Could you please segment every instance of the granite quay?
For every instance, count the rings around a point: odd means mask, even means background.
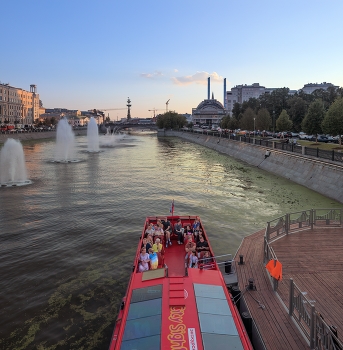
[[[179,137],[188,141],[196,143],[212,149],[240,160],[264,170],[283,177],[295,182],[328,197],[343,203],[343,187],[337,184],[343,183],[343,165],[339,162],[326,159],[322,159],[309,155],[305,155],[301,152],[297,153],[277,148],[276,142],[270,142],[268,146],[260,145],[256,143],[241,142],[236,140],[205,133],[194,133],[181,131],[167,130],[158,130],[158,136],[172,136]]]

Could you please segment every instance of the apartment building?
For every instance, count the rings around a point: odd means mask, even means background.
[[[39,95],[36,91],[36,85],[30,85],[30,91],[27,91],[21,88],[17,88],[9,85],[0,83],[0,122],[1,124],[5,123],[17,125],[18,124],[24,125],[27,124],[33,124],[35,119],[39,118]]]
[[[231,91],[227,91],[226,94],[226,100],[227,98],[226,104],[228,113],[232,114],[232,110],[235,103],[244,103],[242,102],[247,101],[251,98],[258,98],[268,90],[269,94],[273,89],[270,89],[272,88],[267,89],[263,86],[262,85],[261,87],[259,83],[254,83],[251,85],[246,85],[248,84],[240,85],[236,85],[235,87],[231,88]]]
[[[313,93],[316,90],[320,89],[327,90],[329,87],[338,88],[338,86],[336,86],[331,83],[328,83],[324,82],[322,83],[311,83],[305,84],[303,88],[301,89],[304,93],[309,94]]]

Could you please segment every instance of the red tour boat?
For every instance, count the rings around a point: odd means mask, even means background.
[[[199,218],[195,216],[170,216],[166,219],[171,223],[173,231],[171,238],[172,245],[166,246],[165,236],[160,236],[163,247],[162,251],[158,254],[158,267],[153,269],[148,262],[148,269],[140,273],[140,256],[145,232],[150,223],[155,224],[166,217],[147,217],[138,246],[134,262],[133,270],[125,296],[122,301],[121,307],[116,322],[109,350],[130,350],[177,349],[182,350],[253,349],[237,308],[233,303],[215,258],[205,230]],[[208,242],[210,256],[205,259],[202,252],[193,256],[199,256],[198,263],[191,267],[185,250],[186,244],[178,244],[178,239],[173,229],[179,218],[183,227],[191,226],[198,218],[204,239]],[[193,235],[189,235],[194,240],[198,240]]]

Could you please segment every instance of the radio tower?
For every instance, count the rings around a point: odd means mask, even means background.
[[[131,105],[131,101],[129,97],[128,96],[127,105],[128,109],[127,116],[127,121],[130,121],[131,119],[130,109]]]

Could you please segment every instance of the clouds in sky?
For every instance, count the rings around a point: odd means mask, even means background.
[[[223,77],[219,75],[216,72],[210,73],[202,71],[203,72],[196,72],[195,74],[191,75],[177,77],[173,77],[172,79],[174,83],[174,84],[181,85],[189,85],[195,83],[195,84],[206,85],[207,83],[207,78],[210,77],[211,79],[211,83],[222,83],[223,81]]]
[[[140,76],[144,78],[152,79],[154,78],[163,76],[162,72],[156,71],[158,72],[150,73],[141,73]]]

